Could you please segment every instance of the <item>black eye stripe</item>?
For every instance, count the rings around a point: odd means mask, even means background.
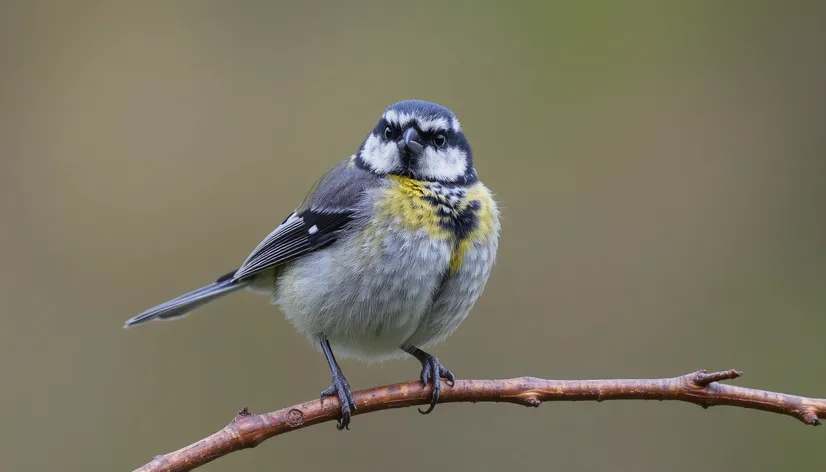
[[[400,134],[400,130],[396,124],[390,122],[383,118],[382,118],[377,125],[373,133],[373,134],[381,139],[396,139]],[[390,130],[390,136],[387,135],[388,127]]]

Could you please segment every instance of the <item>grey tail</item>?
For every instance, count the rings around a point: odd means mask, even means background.
[[[192,311],[225,295],[245,287],[250,282],[234,280],[235,270],[219,278],[216,282],[173,299],[149,309],[125,322],[124,328],[126,328],[152,320],[157,319],[166,320],[180,318],[188,314]]]

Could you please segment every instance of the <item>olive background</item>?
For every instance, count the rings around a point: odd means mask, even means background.
[[[496,194],[504,215],[499,260],[484,295],[460,329],[433,352],[461,378],[496,378],[529,375],[551,378],[669,377],[700,369],[742,369],[746,375],[735,384],[826,398],[826,201],[824,9],[821,2],[712,1],[632,2],[276,2],[254,1],[40,2],[2,1],[0,14],[0,470],[129,470],[222,428],[243,405],[262,413],[314,398],[331,381],[326,362],[265,298],[244,292],[221,300],[184,320],[122,330],[123,321],[150,306],[202,285],[238,265],[258,242],[295,207],[322,172],[355,151],[387,105],[407,97],[436,101],[457,112],[473,148],[480,177]],[[807,427],[789,417],[726,407],[704,410],[688,403],[628,402],[545,403],[538,409],[498,404],[444,404],[428,417],[408,408],[355,417],[351,432],[339,433],[331,422],[295,432],[215,461],[201,470],[493,470],[510,469],[639,471],[822,470],[826,430]],[[420,366],[412,359],[369,366],[346,360],[341,365],[355,389],[416,379]]]

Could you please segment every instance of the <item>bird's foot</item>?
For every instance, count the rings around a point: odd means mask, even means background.
[[[426,386],[431,378],[433,379],[433,385],[430,404],[427,410],[418,409],[421,414],[428,414],[433,411],[440,395],[441,385],[441,379],[444,378],[448,386],[452,387],[455,382],[455,377],[453,373],[442,365],[437,357],[420,351],[423,355],[417,356],[422,364],[421,379],[422,383]]]
[[[323,401],[325,397],[336,396],[340,402],[341,408],[341,418],[337,425],[338,430],[349,429],[351,413],[357,409],[355,403],[351,388],[345,377],[339,372],[333,372],[332,385],[321,393],[320,399]]]

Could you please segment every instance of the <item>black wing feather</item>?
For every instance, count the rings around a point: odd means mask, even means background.
[[[351,220],[354,212],[350,210],[340,209],[320,211],[309,209],[300,213],[294,213],[288,218],[266,238],[259,245],[235,273],[233,279],[238,280],[287,262],[334,242],[342,230]]]

